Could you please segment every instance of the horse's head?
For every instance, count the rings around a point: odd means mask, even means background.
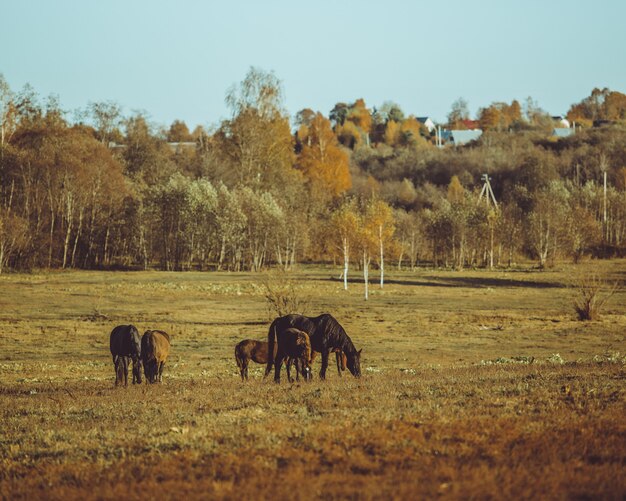
[[[141,357],[137,357],[133,362],[133,383],[137,382],[135,383],[141,384],[142,382],[142,361]]]
[[[355,351],[346,353],[347,365],[348,370],[350,371],[352,375],[356,377],[360,377],[361,373],[360,358],[362,350]]]
[[[312,372],[309,364],[307,364],[303,369],[302,374],[304,378],[306,381],[310,381],[312,378]]]

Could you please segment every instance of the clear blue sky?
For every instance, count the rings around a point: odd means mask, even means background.
[[[443,121],[457,97],[467,99],[471,114],[494,101],[524,100],[531,95],[543,109],[553,114],[566,113],[571,104],[585,98],[595,86],[626,92],[626,0],[525,0],[369,1],[320,0],[305,2],[274,0],[176,0],[0,0],[0,71],[14,91],[29,82],[40,95],[58,94],[63,110],[83,109],[90,101],[117,101],[128,116],[133,110],[145,110],[154,122],[167,126],[175,119],[184,120],[188,126],[216,124],[230,115],[223,100],[230,85],[241,82],[252,65],[274,73],[283,83],[286,108],[292,116],[305,106],[327,114],[337,101],[350,102],[362,97],[370,108],[391,100],[399,104],[406,114],[427,115]]]

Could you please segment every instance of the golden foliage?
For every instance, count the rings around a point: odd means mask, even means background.
[[[317,113],[306,133],[306,137],[298,161],[298,165],[306,177],[320,189],[329,192],[334,198],[351,188],[351,180],[349,168],[349,159],[347,153],[341,149],[328,119]]]

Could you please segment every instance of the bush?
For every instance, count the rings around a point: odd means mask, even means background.
[[[606,280],[599,277],[595,274],[591,274],[583,277],[575,284],[576,296],[574,299],[574,308],[577,314],[578,319],[582,321],[598,320],[602,309],[617,289],[617,283],[609,284]]]
[[[283,316],[289,314],[304,314],[308,304],[309,298],[302,294],[301,287],[297,285],[293,279],[287,277],[285,273],[280,273],[276,274],[268,274],[263,284],[265,291],[264,295],[267,302],[269,319],[272,320],[278,316]]]

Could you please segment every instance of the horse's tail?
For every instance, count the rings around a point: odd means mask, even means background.
[[[235,348],[235,357],[237,365],[240,370],[243,369],[243,360],[239,352],[239,346],[238,344]]]
[[[264,377],[268,377],[267,376],[271,371],[274,364],[275,346],[276,345],[277,329],[276,324],[279,319],[275,319],[270,326],[268,333],[268,345],[267,364]]]

